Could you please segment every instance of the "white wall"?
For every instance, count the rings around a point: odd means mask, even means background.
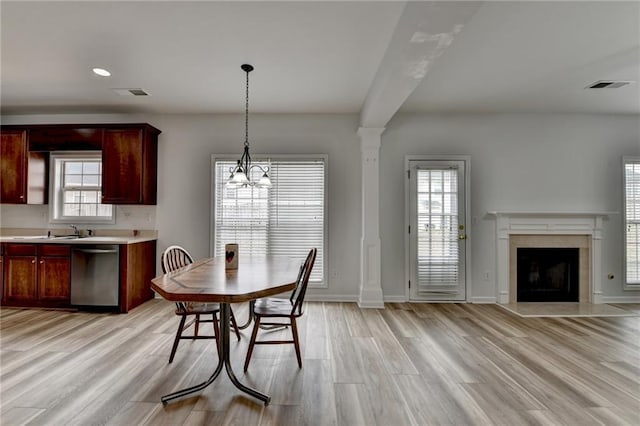
[[[395,299],[405,295],[404,246],[404,156],[410,154],[471,155],[471,209],[473,221],[470,231],[472,264],[470,275],[472,283],[472,300],[485,301],[495,297],[495,222],[485,214],[490,210],[622,211],[621,155],[640,155],[640,121],[637,116],[555,115],[510,114],[498,115],[426,115],[402,114],[394,118],[383,134],[380,161],[380,233],[382,245],[382,280],[385,297]],[[159,231],[158,252],[173,243],[186,245],[196,257],[209,256],[210,214],[210,154],[240,154],[244,135],[244,115],[164,115],[142,116],[112,115],[52,115],[48,116],[3,116],[2,124],[53,123],[147,122],[163,131],[159,140],[158,204],[150,217],[148,207],[125,207],[130,216],[118,215],[116,227],[138,227],[150,223]],[[251,150],[255,153],[328,153],[329,240],[327,250],[329,288],[310,292],[310,298],[356,300],[359,288],[359,251],[361,234],[360,155],[357,115],[254,115],[250,117]],[[605,224],[602,273],[604,296],[613,298],[631,294],[622,290],[622,222],[619,213]],[[21,219],[29,223],[25,226],[47,225],[40,206],[2,206],[2,226],[19,226]],[[489,282],[482,279],[485,270],[490,272]],[[614,273],[615,280],[605,279],[608,272]]]
[[[250,115],[249,131],[252,156],[262,153],[275,154],[328,154],[328,245],[326,249],[328,289],[311,289],[308,296],[328,299],[355,299],[359,277],[360,205],[359,158],[359,140],[356,134],[358,117],[354,115],[257,115]],[[197,257],[209,256],[211,185],[211,154],[242,154],[244,135],[244,115],[192,116],[169,115],[154,117],[152,124],[162,130],[159,152],[157,225],[159,232],[159,250],[173,243],[184,244]]]
[[[622,155],[640,155],[640,122],[637,116],[497,114],[489,115],[421,115],[403,114],[394,118],[383,135],[380,159],[381,200],[382,279],[385,298],[404,295],[404,258],[405,252],[404,231],[404,156],[409,154],[440,155],[471,155],[471,207],[472,223],[470,232],[472,264],[470,277],[472,282],[471,300],[486,301],[496,297],[495,221],[485,213],[494,210],[535,211],[617,211],[605,224],[602,273],[603,291],[606,297],[613,298],[628,295],[638,297],[637,293],[622,291],[622,182],[621,159]],[[607,280],[607,273],[614,273],[615,279]],[[484,280],[484,271],[489,271],[489,281]]]
[[[163,249],[172,244],[183,244],[197,258],[209,256],[211,185],[211,154],[230,154],[241,155],[244,141],[244,115],[165,115],[143,116],[109,115],[49,115],[45,116],[2,116],[2,124],[147,122],[161,130],[158,149],[158,203],[150,217],[148,207],[124,206],[127,216],[118,211],[114,228],[158,229],[158,256]],[[309,298],[344,300],[356,300],[359,278],[359,250],[361,234],[359,144],[357,115],[267,115],[251,114],[249,132],[252,154],[328,154],[328,245],[326,253],[328,289],[309,289]],[[46,206],[3,206],[0,210],[3,227],[47,227]]]

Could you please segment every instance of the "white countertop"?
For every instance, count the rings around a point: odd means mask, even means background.
[[[53,237],[49,238],[46,236],[0,236],[0,242],[42,244],[61,244],[76,245],[99,244],[132,244],[156,240],[156,237],[147,237],[143,236],[131,237],[120,237],[98,236],[79,238],[67,238]]]
[[[0,236],[0,243],[20,243],[43,244],[57,244],[78,245],[101,244],[134,244],[144,242],[157,240],[157,231],[129,231],[125,230],[117,231],[101,231],[109,235],[97,235],[78,238],[76,237],[63,237],[47,236],[47,230],[22,229],[13,229],[4,229]],[[51,235],[56,235],[53,231]]]

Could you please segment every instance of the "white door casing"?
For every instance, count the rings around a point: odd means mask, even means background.
[[[469,156],[444,157],[408,156],[405,161],[407,176],[406,194],[407,268],[407,299],[413,301],[467,301],[470,292],[467,279],[469,234],[468,214],[469,208]]]

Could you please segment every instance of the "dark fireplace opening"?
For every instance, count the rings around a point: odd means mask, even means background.
[[[579,248],[517,248],[517,302],[579,302]]]

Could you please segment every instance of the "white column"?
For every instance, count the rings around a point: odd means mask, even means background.
[[[362,224],[361,257],[360,290],[358,305],[363,308],[384,308],[383,295],[381,283],[380,263],[381,259],[381,246],[379,232],[379,154],[381,142],[381,135],[385,128],[370,128],[360,127],[358,131],[361,147],[361,162],[362,170],[361,174],[362,196]]]
[[[599,304],[603,303],[603,298],[601,270],[602,241],[603,239],[603,216],[595,216],[594,221],[592,238],[591,257],[591,265],[592,269],[591,273],[592,285],[592,298],[591,302],[594,304]]]
[[[509,220],[498,213],[496,221],[496,248],[497,252],[496,261],[497,266],[496,267],[497,287],[498,293],[497,297],[498,303],[505,304],[509,303],[510,296],[509,281],[510,280],[509,273]]]

